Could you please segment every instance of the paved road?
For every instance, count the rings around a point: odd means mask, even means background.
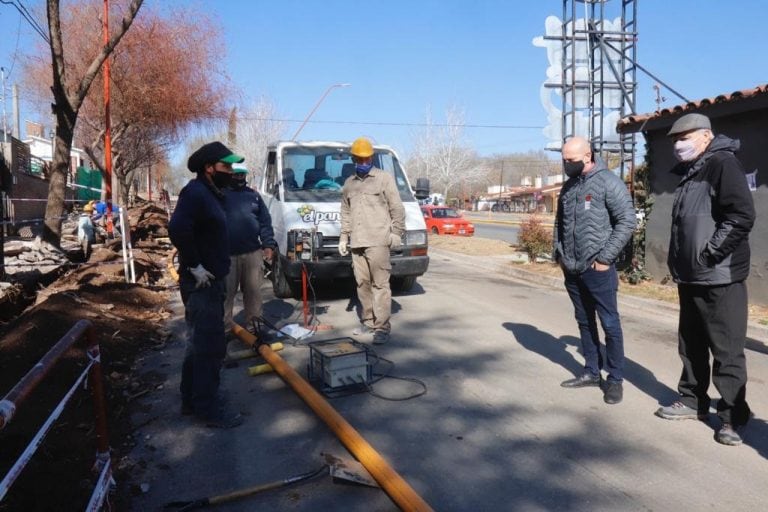
[[[570,302],[558,284],[548,288],[544,279],[534,286],[473,265],[473,261],[488,264],[504,263],[501,259],[456,257],[433,250],[430,270],[411,293],[394,297],[393,338],[378,352],[394,363],[392,375],[421,379],[428,387],[428,394],[409,401],[388,401],[362,394],[332,400],[332,404],[392,465],[436,511],[648,511],[720,509],[751,511],[764,509],[768,479],[768,348],[754,339],[747,354],[750,373],[749,399],[756,414],[743,447],[723,447],[712,440],[718,420],[670,422],[652,416],[659,404],[673,399],[680,366],[676,351],[674,311],[664,304],[626,299],[621,304],[626,335],[627,373],[624,403],[608,407],[597,389],[563,390],[558,383],[580,370],[582,364]],[[135,424],[147,423],[136,434],[137,445],[132,453],[133,485],[148,484],[148,491],[135,499],[135,510],[156,510],[167,500],[205,496],[313,470],[321,461],[320,452],[346,453],[337,440],[275,374],[247,378],[244,366],[224,371],[224,383],[232,403],[249,412],[245,425],[231,431],[209,431],[178,415],[178,370],[183,351],[181,309],[175,304],[174,339],[164,351],[148,355],[138,370],[156,378],[162,387],[141,399],[142,410],[134,419]],[[380,490],[336,485],[322,478],[287,489],[274,491],[217,508],[224,511],[269,510],[313,511],[322,510],[389,511],[397,508]],[[349,334],[356,322],[348,298],[327,296],[316,303],[320,321],[335,328],[314,339],[324,339]],[[375,386],[375,392],[395,398],[419,390],[414,384],[387,378]],[[296,302],[271,300],[268,312],[289,320],[300,317]],[[300,373],[305,373],[308,349],[289,346],[282,354]]]

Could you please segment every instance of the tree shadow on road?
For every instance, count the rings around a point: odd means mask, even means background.
[[[545,357],[554,363],[563,367],[575,375],[579,374],[583,368],[582,363],[576,360],[571,353],[566,350],[568,345],[572,345],[580,349],[581,344],[579,338],[572,336],[564,336],[558,339],[548,333],[541,331],[533,325],[506,322],[501,325],[513,334],[516,340],[524,347]],[[658,381],[653,372],[630,359],[625,357],[625,379],[639,390],[655,399],[661,404],[666,404],[677,399],[678,395],[675,390]]]

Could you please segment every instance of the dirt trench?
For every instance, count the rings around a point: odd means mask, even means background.
[[[33,302],[13,318],[0,326],[0,397],[4,396],[78,320],[87,319],[93,323],[100,346],[107,403],[108,424],[115,478],[119,482],[128,480],[120,477],[131,468],[121,466],[122,457],[132,445],[129,409],[133,400],[156,386],[150,376],[138,377],[134,371],[136,360],[147,350],[161,349],[170,335],[161,327],[170,314],[164,309],[175,286],[167,271],[173,248],[167,240],[167,213],[151,203],[144,203],[128,210],[131,221],[136,284],[125,283],[121,240],[111,240],[94,250],[87,262],[75,261],[50,283],[36,283],[37,292],[19,299]],[[96,451],[92,402],[89,391],[80,388],[75,394],[28,465],[0,504],[0,511],[83,510],[87,504],[96,481],[92,468]],[[50,413],[87,365],[83,347],[78,346],[68,352],[25,402],[19,406],[10,424],[0,431],[0,479],[7,473]],[[118,488],[111,501],[113,510],[130,510],[130,490]]]

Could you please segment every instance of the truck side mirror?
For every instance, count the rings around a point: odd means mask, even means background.
[[[415,197],[420,200],[428,197],[430,193],[430,184],[428,178],[417,178],[416,182],[416,186],[414,192]]]

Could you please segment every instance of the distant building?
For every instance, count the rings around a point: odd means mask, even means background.
[[[7,135],[8,142],[1,142],[7,138],[0,129],[0,139],[3,155],[10,165],[12,186],[11,191],[4,199],[3,210],[10,224],[9,231],[14,231],[26,226],[32,228],[33,233],[42,224],[47,202],[49,183],[46,177],[47,169],[51,164],[53,153],[53,139],[43,137],[44,131],[41,124],[27,122],[28,137],[23,141]],[[86,156],[82,149],[72,148],[70,155],[70,164],[67,179],[68,186],[65,197],[68,205],[75,197],[74,186],[78,172],[78,167],[82,169]],[[97,186],[101,188],[100,177],[97,181]]]
[[[42,173],[38,166],[46,162],[51,163],[53,160],[53,139],[34,136],[28,136],[23,142],[29,146],[31,155],[36,162],[33,162],[31,172],[34,174]],[[84,150],[78,148],[72,147],[70,151],[70,174],[74,174],[78,167],[82,167],[86,161],[87,156]]]

